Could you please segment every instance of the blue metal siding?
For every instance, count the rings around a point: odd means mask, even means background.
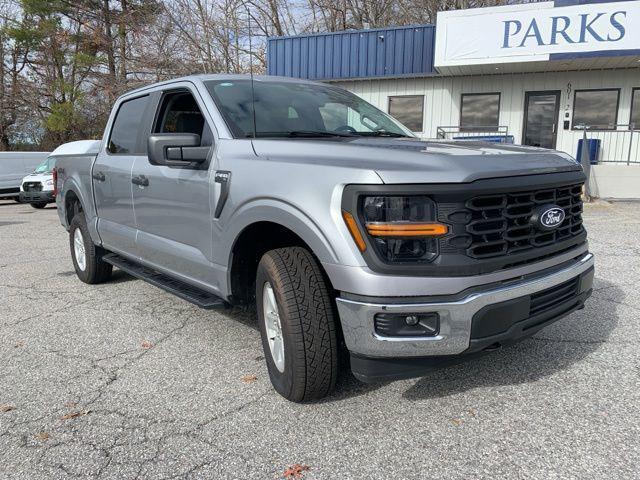
[[[355,78],[394,77],[436,74],[433,64],[435,29],[433,25],[418,26],[356,31],[350,31],[288,37],[275,37],[267,40],[267,71],[269,75],[274,75],[310,79],[325,80]]]

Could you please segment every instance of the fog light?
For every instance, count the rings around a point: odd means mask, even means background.
[[[416,315],[410,315],[405,318],[405,323],[409,326],[414,326],[418,324],[419,322],[419,317]]]
[[[374,326],[376,333],[382,336],[394,337],[409,336],[436,336],[439,332],[439,313],[431,312],[429,313],[380,313],[375,315],[374,320]]]

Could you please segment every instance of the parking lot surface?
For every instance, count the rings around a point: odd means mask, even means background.
[[[421,379],[377,385],[362,385],[345,372],[334,395],[323,402],[304,405],[289,403],[272,390],[265,368],[255,316],[238,310],[215,312],[201,310],[152,286],[118,272],[110,283],[96,286],[83,285],[73,273],[66,232],[59,225],[55,207],[37,211],[29,206],[0,201],[0,479],[78,478],[125,479],[140,478],[203,478],[272,479],[296,472],[303,479],[637,478],[640,473],[640,203],[589,204],[585,215],[592,251],[597,254],[595,292],[585,309],[562,320],[521,343],[471,362],[434,372]]]

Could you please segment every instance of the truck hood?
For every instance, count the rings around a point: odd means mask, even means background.
[[[31,173],[23,178],[22,183],[27,182],[42,182],[43,184],[48,180],[52,180],[53,176],[52,173]]]
[[[374,170],[385,183],[393,184],[422,183],[463,183],[485,178],[504,177],[581,170],[579,164],[565,153],[538,148],[470,141],[424,141],[408,138],[392,138],[348,137],[344,138],[310,139],[254,139],[253,143],[256,154],[276,161],[314,164],[336,167]]]

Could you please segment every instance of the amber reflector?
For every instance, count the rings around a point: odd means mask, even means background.
[[[367,249],[366,244],[361,234],[356,221],[353,216],[348,212],[343,210],[342,213],[343,218],[357,246],[362,253]]]
[[[368,223],[367,230],[370,235],[378,237],[425,237],[440,236],[446,234],[449,228],[446,225],[435,223]]]

